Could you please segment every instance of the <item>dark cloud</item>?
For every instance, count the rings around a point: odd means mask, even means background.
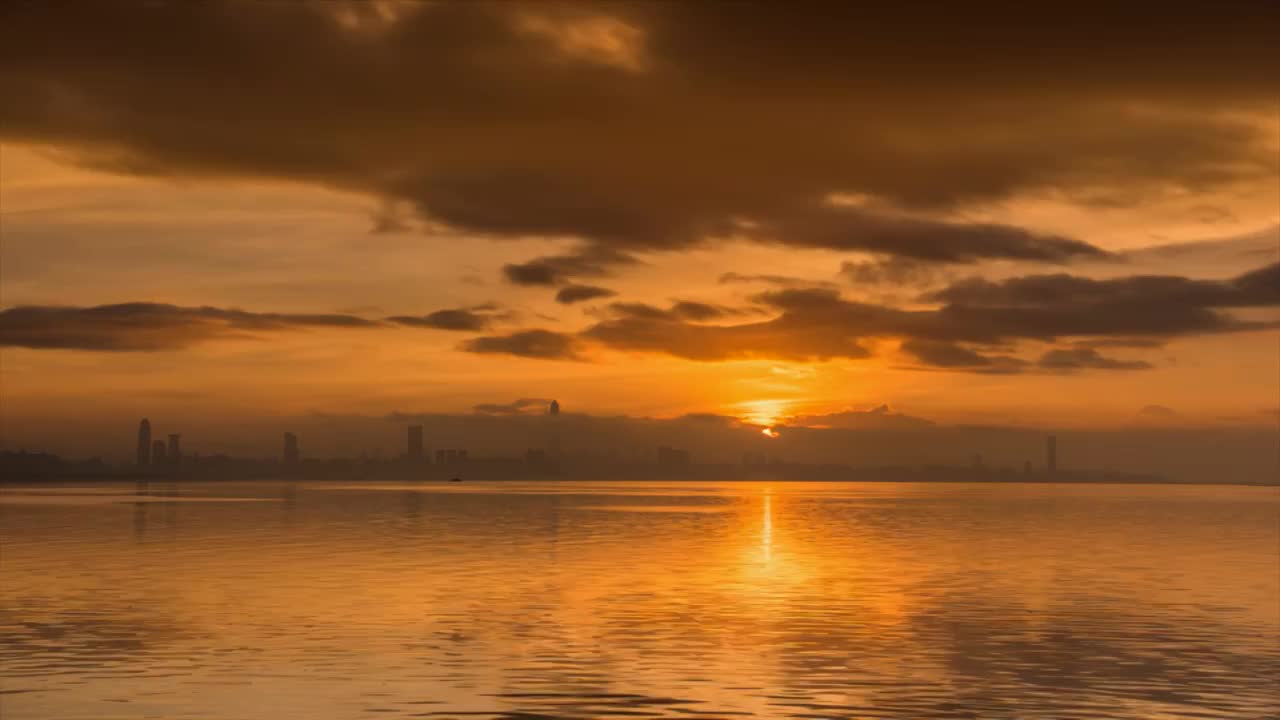
[[[576,277],[597,277],[609,275],[612,267],[636,264],[637,260],[628,254],[594,244],[569,254],[541,257],[524,263],[504,265],[503,272],[508,281],[518,285],[541,286],[554,286]]]
[[[737,316],[755,314],[756,310],[749,308],[739,308],[693,301],[675,301],[666,310],[646,303],[624,302],[616,302],[609,305],[607,315],[616,318],[629,318],[680,321],[685,320],[697,323]]]
[[[1099,254],[1086,243],[1005,226],[906,216],[920,208],[943,211],[1043,192],[1111,204],[1184,188],[1193,191],[1273,177],[1270,130],[1240,118],[1274,111],[1276,4],[1256,1],[1043,5],[978,2],[959,8],[800,6],[772,2],[710,3],[645,2],[528,4],[499,2],[397,3],[382,13],[361,2],[289,3],[212,0],[196,3],[7,3],[1,12],[0,131],[4,140],[56,144],[93,166],[144,175],[279,178],[368,193],[415,210],[424,220],[487,236],[575,238],[616,251],[670,249],[730,236],[794,246],[860,250],[948,263],[998,257],[1055,262]],[[513,282],[552,285],[601,272],[555,261],[558,256],[507,268]],[[823,203],[832,194],[867,196],[892,213]]]
[[[556,302],[563,304],[572,304],[589,300],[617,296],[616,292],[610,289],[602,287],[585,285],[568,285],[558,291],[555,298]]]
[[[671,312],[678,316],[697,322],[712,320],[721,318],[731,314],[738,314],[735,309],[700,302],[688,301],[679,301],[672,306]]]
[[[479,337],[465,342],[459,348],[465,351],[480,354],[504,354],[529,358],[575,360],[581,359],[578,350],[578,340],[572,335],[541,329],[531,329],[498,336]]]
[[[1059,371],[1072,371],[1086,369],[1117,370],[1139,370],[1152,368],[1151,364],[1143,361],[1125,361],[1107,357],[1090,348],[1058,348],[1046,351],[1038,361],[1038,367],[1045,369]]]
[[[813,207],[802,212],[786,215],[763,227],[755,237],[789,245],[843,251],[867,251],[899,256],[907,260],[924,261],[935,263],[966,263],[989,258],[1062,263],[1075,259],[1103,259],[1110,256],[1107,252],[1081,241],[1059,236],[1039,234],[1006,225],[918,219],[897,215],[887,215],[849,207]],[[903,262],[898,268],[910,268],[910,262]]]
[[[953,343],[921,339],[907,339],[899,348],[925,365],[936,368],[994,374],[1009,374],[1021,372],[1028,364],[1025,360],[1005,355],[986,355],[965,347]]]
[[[509,403],[484,403],[473,406],[473,411],[478,414],[487,415],[499,415],[503,416],[514,415],[537,415],[546,414],[552,400],[540,398],[522,398]]]
[[[870,351],[848,333],[836,332],[827,323],[810,321],[795,314],[785,314],[770,321],[733,325],[710,325],[697,323],[675,311],[638,303],[616,303],[610,306],[614,316],[583,330],[582,336],[615,349],[642,352],[658,352],[695,360],[719,360],[739,358],[766,357],[793,360],[821,360],[839,357],[857,358],[870,356]]]
[[[1060,274],[1016,277],[996,282],[975,279],[958,282],[921,298],[935,306],[906,309],[844,299],[837,290],[822,288],[786,288],[756,294],[751,306],[737,308],[680,300],[665,308],[643,303],[612,303],[599,314],[600,320],[577,334],[534,329],[476,338],[461,345],[464,351],[554,359],[580,359],[585,341],[622,351],[663,353],[695,360],[746,358],[813,360],[868,357],[878,339],[899,339],[902,351],[930,367],[988,372],[1015,372],[1033,364],[1008,353],[1025,342],[1068,343],[1045,351],[1036,366],[1041,370],[1142,369],[1147,362],[1114,360],[1097,352],[1104,347],[1153,348],[1172,337],[1280,328],[1272,309],[1280,305],[1280,265],[1271,265],[1224,280],[1203,280],[1174,276],[1132,276],[1103,280]],[[0,312],[0,344],[38,348],[74,348],[92,350],[164,350],[181,348],[202,340],[311,327],[372,327],[380,324],[354,315],[258,313],[207,307],[189,308],[147,302],[84,308],[18,306]],[[479,331],[511,316],[493,305],[437,311],[425,316],[393,316],[392,323],[452,330]],[[766,320],[739,322],[742,315],[770,315]]]
[[[695,324],[669,310],[638,303],[611,304],[612,316],[584,330],[583,336],[620,350],[658,352],[699,360],[756,357],[801,360],[866,357],[870,340],[900,338],[904,352],[931,367],[984,372],[1016,372],[1031,368],[1032,362],[1009,354],[989,354],[988,347],[1012,347],[1023,342],[1075,341],[1073,348],[1047,351],[1039,366],[1043,369],[1138,369],[1140,363],[1112,360],[1096,352],[1100,346],[1155,347],[1169,337],[1280,328],[1280,319],[1243,319],[1230,310],[1280,306],[1275,290],[1276,269],[1272,265],[1228,280],[1216,281],[1172,277],[1139,276],[1102,280],[1065,275],[1022,276],[998,282],[967,279],[925,297],[935,308],[905,309],[846,300],[835,289],[791,288],[756,294],[754,301],[773,316],[770,320],[734,325]]]
[[[1123,304],[1163,306],[1175,311],[1179,308],[1254,307],[1280,304],[1280,262],[1254,270],[1227,281],[1205,280],[1174,276],[1133,276],[1102,280],[1062,274],[1023,276],[996,282],[975,278],[956,283],[942,290],[926,295],[924,300],[981,307],[1036,308],[1057,305],[1095,306],[1106,307]]]
[[[486,305],[472,308],[446,309],[433,312],[423,316],[394,316],[386,318],[390,322],[408,326],[455,331],[481,331],[489,328],[495,320],[505,316],[505,314],[499,313],[495,307]]]
[[[337,314],[295,314],[261,313],[210,307],[186,307],[153,303],[127,303],[89,307],[19,306],[0,311],[0,345],[42,349],[67,349],[101,351],[157,351],[182,349],[203,341],[223,338],[244,337],[308,328],[373,328],[377,323],[356,316]]]
[[[910,258],[893,256],[861,261],[847,261],[842,264],[840,273],[853,283],[863,285],[878,285],[883,284],[925,286],[933,282],[937,273],[936,268],[931,264]]]
[[[785,288],[820,288],[833,289],[837,286],[833,283],[822,281],[815,281],[800,277],[766,274],[742,274],[734,272],[728,272],[721,275],[718,279],[719,284],[744,283],[742,284],[756,283],[772,285]]]

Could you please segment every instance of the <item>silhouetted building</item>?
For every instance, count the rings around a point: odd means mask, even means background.
[[[459,449],[457,452],[457,460],[464,463],[469,460],[469,455],[467,449]]]
[[[151,427],[149,419],[143,418],[139,425],[137,438],[136,457],[137,466],[144,467],[150,465],[151,443]]]
[[[556,459],[561,458],[560,425],[558,418],[560,411],[560,405],[557,400],[552,399],[548,409],[548,437],[547,442],[551,456]]]
[[[289,432],[285,432],[283,438],[283,462],[287,465],[294,465],[298,464],[300,457],[298,439],[295,433]]]
[[[156,439],[152,444],[151,453],[151,463],[155,466],[164,466],[166,463],[166,454],[164,441]]]
[[[407,432],[407,458],[413,462],[422,462],[424,458],[423,425],[409,425]]]
[[[445,452],[445,460],[446,464],[454,464],[457,460],[457,450],[453,449],[447,449]]]
[[[1050,473],[1056,473],[1057,469],[1057,438],[1053,435],[1048,435],[1046,443],[1046,470]]]
[[[168,434],[168,444],[166,452],[166,460],[170,466],[177,466],[181,463],[180,434]]]
[[[443,449],[439,449],[435,451],[435,464],[441,465],[445,464],[446,460],[446,451]]]

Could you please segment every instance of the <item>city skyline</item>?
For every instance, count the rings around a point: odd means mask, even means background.
[[[1278,471],[1274,431],[1266,428],[1189,428],[1167,424],[1160,414],[1125,431],[948,425],[878,407],[863,411],[804,418],[798,425],[779,424],[766,428],[729,416],[693,415],[670,419],[642,419],[559,412],[559,401],[526,399],[513,404],[520,412],[453,414],[411,414],[380,417],[326,416],[267,418],[230,430],[158,416],[155,430],[181,446],[157,438],[141,465],[126,446],[99,445],[104,452],[84,453],[57,446],[22,445],[16,450],[54,453],[71,462],[104,463],[116,475],[211,477],[242,471],[273,477],[320,472],[316,479],[338,478],[366,463],[383,464],[396,478],[413,478],[412,467],[458,468],[456,475],[480,470],[480,476],[546,479],[633,473],[638,466],[662,467],[668,480],[679,479],[683,467],[694,477],[711,472],[719,479],[766,464],[776,474],[825,479],[912,479],[910,472],[972,470],[967,479],[1042,479],[1077,480],[1157,478],[1172,482],[1274,484]],[[153,426],[149,417],[137,423],[138,446]],[[1066,466],[1059,464],[1059,439],[1067,444]],[[105,433],[95,440],[105,444],[123,433]]]

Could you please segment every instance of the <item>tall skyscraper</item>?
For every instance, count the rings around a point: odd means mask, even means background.
[[[152,442],[151,453],[151,464],[158,467],[163,467],[166,463],[166,459],[165,444],[163,440],[158,439]]]
[[[1055,435],[1048,435],[1046,442],[1046,471],[1054,474],[1057,470],[1057,439]]]
[[[283,449],[283,462],[287,465],[296,465],[300,460],[298,439],[295,433],[285,431],[283,439],[284,444]]]
[[[412,462],[422,462],[424,458],[423,425],[409,425],[407,433],[407,458]]]
[[[170,465],[175,467],[180,464],[182,456],[180,446],[180,434],[168,434],[168,444],[166,454],[166,460]]]
[[[551,456],[556,459],[560,459],[561,453],[560,430],[558,417],[560,413],[560,405],[557,400],[552,399],[548,409],[548,439],[547,443]]]
[[[151,441],[151,426],[148,418],[143,418],[139,425],[137,438],[136,457],[137,466],[144,467],[150,465]]]

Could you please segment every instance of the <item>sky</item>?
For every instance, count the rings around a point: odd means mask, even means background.
[[[661,418],[714,413],[769,427],[882,406],[939,423],[1103,429],[1150,421],[1173,426],[1275,428],[1280,400],[1280,58],[1280,12],[1267,2],[1171,3],[967,4],[961,16],[900,6],[643,2],[7,3],[0,11],[0,409],[4,445],[47,442],[49,433],[134,422],[143,415],[232,426],[259,417],[486,412],[524,398],[558,398],[568,412]]]

